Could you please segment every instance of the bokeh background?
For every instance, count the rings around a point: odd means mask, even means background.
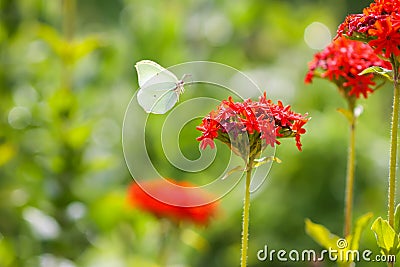
[[[253,196],[251,208],[249,254],[249,266],[314,266],[304,262],[261,262],[256,258],[257,251],[267,245],[271,249],[322,249],[304,231],[304,219],[309,218],[328,227],[339,236],[342,232],[345,167],[348,131],[346,119],[335,109],[346,106],[333,85],[321,80],[306,86],[303,81],[308,61],[334,37],[337,26],[348,13],[359,13],[370,1],[334,0],[315,1],[297,0],[288,1],[236,0],[87,0],[83,1],[0,0],[0,266],[68,266],[156,266],[162,222],[153,216],[130,206],[127,201],[127,189],[133,180],[127,169],[122,152],[121,131],[125,109],[138,87],[134,63],[142,59],[151,59],[166,67],[191,60],[208,60],[227,64],[245,72],[275,101],[281,100],[298,112],[309,113],[312,119],[306,127],[308,132],[303,139],[303,152],[298,152],[292,140],[284,140],[276,155],[284,162],[274,165],[263,188]],[[390,87],[384,87],[360,103],[365,108],[358,124],[355,199],[355,217],[370,211],[376,216],[385,216],[389,126],[392,93]],[[239,266],[242,204],[241,193],[233,192],[221,200],[218,215],[206,228],[187,224],[181,226],[180,233],[170,241],[169,266]],[[195,122],[179,138],[188,152],[199,153],[196,139]],[[362,236],[361,249],[370,249],[378,253],[372,232],[368,228]],[[372,266],[385,264],[362,262],[360,266]],[[317,266],[335,266],[328,261]],[[162,153],[156,146],[153,153]]]

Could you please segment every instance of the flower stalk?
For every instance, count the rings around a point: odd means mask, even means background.
[[[305,83],[311,83],[314,78],[321,78],[329,80],[336,85],[340,94],[347,101],[348,109],[338,109],[347,119],[349,124],[349,134],[344,202],[344,209],[343,236],[358,246],[359,240],[354,240],[354,234],[361,231],[360,218],[354,226],[353,223],[354,187],[355,175],[355,163],[356,124],[359,114],[357,114],[356,105],[357,100],[361,98],[367,98],[383,84],[376,84],[375,77],[375,73],[390,79],[392,64],[382,58],[382,56],[369,44],[362,42],[356,38],[347,39],[352,34],[348,32],[353,29],[354,25],[364,25],[360,20],[355,23],[347,23],[353,19],[357,20],[361,16],[357,15],[350,15],[344,24],[339,27],[338,35],[331,44],[327,46],[324,50],[315,54],[314,58],[309,64],[309,71],[305,78]],[[321,244],[321,239],[329,239],[331,234],[326,228],[326,235],[321,236],[317,235],[311,230],[320,227],[309,224],[307,229],[309,235],[315,240]],[[338,266],[354,266],[355,262],[340,262]],[[394,213],[394,204],[393,199],[389,200],[392,209],[391,213]],[[329,248],[331,244],[324,243],[325,248]],[[368,31],[363,30],[363,34]]]
[[[398,80],[399,76],[398,65],[397,61],[393,55],[391,58],[391,62],[393,66],[393,82],[394,86],[393,101],[393,108],[391,122],[390,152],[389,167],[389,175],[388,198],[388,219],[390,226],[394,227],[394,220],[395,206],[396,198],[395,200],[396,184],[396,179],[397,165],[396,167],[397,159],[398,130],[399,122],[399,109],[400,100],[399,102],[400,91],[399,82]]]
[[[397,254],[399,252],[398,243],[399,231],[395,224],[395,208],[396,200],[395,196],[396,190],[397,156],[399,116],[400,105],[399,68],[399,64],[398,59],[400,55],[400,23],[399,19],[400,11],[400,6],[397,0],[376,0],[367,7],[364,8],[362,14],[351,14],[347,16],[345,20],[338,28],[338,36],[343,36],[367,43],[374,51],[378,55],[388,61],[391,69],[381,68],[372,68],[363,73],[371,72],[382,76],[393,83],[394,90],[393,97],[393,105],[391,121],[389,161],[388,193],[387,214],[388,220],[383,220],[380,216],[376,219],[371,228],[374,232],[376,237],[378,246],[381,248],[381,252],[388,256]],[[392,239],[391,234],[397,235],[394,242],[385,242]],[[388,262],[388,266],[394,266],[394,262]]]
[[[347,39],[344,37],[338,37],[322,51],[316,54],[313,59],[309,64],[309,71],[306,76],[305,83],[311,83],[314,78],[319,78],[328,79],[336,85],[341,96],[345,99],[348,104],[348,109],[338,109],[348,119],[349,125],[349,140],[347,156],[347,165],[346,176],[343,233],[345,238],[351,233],[354,193],[355,167],[355,145],[356,121],[358,116],[355,112],[356,101],[360,98],[366,98],[378,88],[374,80],[374,74],[370,73],[359,75],[362,70],[375,66],[387,69],[391,68],[390,63],[379,58],[370,46],[361,42]]]
[[[249,233],[250,209],[250,186],[252,170],[252,162],[248,162],[250,163],[248,168],[246,172],[245,189],[245,194],[243,206],[243,212],[242,229],[241,250],[241,267],[243,267],[247,266],[247,262],[248,240]]]
[[[307,114],[303,115],[292,111],[290,106],[285,106],[279,100],[277,105],[266,98],[266,92],[256,102],[249,99],[239,102],[234,102],[232,97],[222,101],[215,111],[211,111],[207,116],[203,118],[201,124],[195,128],[203,133],[197,140],[201,142],[200,147],[205,150],[207,146],[214,148],[215,146],[214,140],[217,139],[229,146],[232,151],[243,159],[246,165],[245,196],[244,194],[243,210],[241,244],[241,267],[247,266],[248,241],[249,233],[250,209],[250,189],[252,170],[258,166],[255,162],[263,150],[268,146],[273,147],[280,144],[277,138],[289,138],[294,137],[298,150],[301,151],[302,146],[300,138],[306,131],[303,127],[308,121]]]
[[[251,136],[250,140],[250,146],[249,144],[250,149],[246,169],[245,192],[244,200],[243,205],[242,231],[241,246],[241,267],[247,267],[248,238],[249,234],[250,210],[250,188],[252,173],[255,164],[255,160],[259,157],[262,151],[262,144],[261,140],[258,135],[254,135],[256,136]]]
[[[355,144],[356,136],[355,138],[356,121],[356,117],[354,113],[354,102],[349,101],[349,109],[351,113],[349,120],[349,141],[347,161],[346,185],[345,194],[344,222],[344,237],[347,237],[351,232],[352,219],[354,196],[355,162]]]

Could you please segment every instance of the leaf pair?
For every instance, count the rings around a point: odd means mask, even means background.
[[[350,257],[348,259],[338,258],[338,263],[354,262],[354,254],[349,252],[358,250],[359,246],[360,237],[362,232],[370,221],[372,217],[372,213],[367,213],[359,218],[356,223],[352,233],[344,238],[342,238],[330,232],[327,228],[320,224],[313,223],[310,219],[306,219],[305,224],[306,229],[306,233],[311,237],[319,244],[323,247],[328,250],[337,250],[339,255],[347,255]]]
[[[348,121],[349,123],[353,123],[354,118],[357,118],[362,114],[363,110],[363,106],[361,105],[359,105],[355,107],[354,110],[350,111],[352,110],[342,108],[338,108],[337,111],[344,115]]]
[[[85,56],[89,54],[101,46],[101,42],[99,37],[95,35],[90,35],[79,41],[75,40],[66,40],[64,37],[51,27],[47,26],[43,24],[39,24],[37,28],[37,35],[46,42],[57,56],[63,60],[66,65],[72,65]]]
[[[252,168],[256,168],[260,166],[269,162],[274,161],[278,163],[279,163],[283,162],[278,158],[274,156],[267,156],[269,157],[264,157],[257,159],[255,159],[253,164],[252,167]],[[239,165],[235,167],[227,172],[222,178],[222,180],[226,179],[228,177],[232,174],[236,172],[240,172],[247,171],[247,168]]]
[[[393,76],[393,71],[388,69],[383,68],[378,66],[373,66],[365,69],[357,75],[363,75],[372,73],[381,77],[385,78],[390,81],[392,82],[394,81]]]

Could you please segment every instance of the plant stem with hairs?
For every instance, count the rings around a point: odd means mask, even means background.
[[[393,107],[391,123],[390,151],[389,170],[389,177],[388,200],[388,219],[389,223],[393,228],[394,224],[395,198],[396,176],[397,166],[396,167],[397,159],[397,145],[398,141],[397,139],[398,131],[399,109],[399,103],[400,89],[398,81],[399,76],[398,69],[398,64],[396,59],[392,56],[391,62],[393,66],[394,93],[393,96]]]
[[[356,116],[354,113],[355,107],[354,101],[350,101],[353,99],[349,99],[348,104],[349,102],[349,109],[350,113],[349,122],[349,141],[347,161],[346,185],[345,194],[344,220],[344,237],[347,237],[351,232],[352,217],[353,209],[354,187],[355,158],[355,138]]]
[[[396,203],[395,195],[396,191],[396,184],[397,162],[398,131],[399,121],[399,107],[400,103],[399,99],[400,95],[399,78],[399,74],[398,63],[395,57],[392,55],[391,59],[391,63],[393,67],[393,82],[394,86],[393,101],[393,106],[391,122],[390,152],[389,166],[388,193],[388,221],[390,226],[394,228],[395,207]],[[388,262],[388,267],[393,267],[395,262]]]
[[[250,200],[250,186],[252,170],[252,162],[249,162],[249,164],[248,168],[246,172],[245,191],[245,194],[243,206],[243,214],[242,229],[241,250],[241,267],[243,267],[247,266],[247,256],[248,244],[249,222]]]

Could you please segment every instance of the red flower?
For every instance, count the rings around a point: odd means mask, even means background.
[[[307,115],[302,115],[291,111],[290,106],[285,106],[279,101],[277,105],[266,98],[265,92],[259,99],[259,101],[253,101],[249,99],[242,102],[234,102],[231,97],[224,101],[218,106],[216,111],[213,111],[205,117],[197,128],[203,134],[196,139],[201,142],[201,148],[205,149],[209,144],[212,149],[215,145],[211,140],[218,139],[230,146],[232,150],[241,155],[246,155],[246,152],[254,146],[259,146],[259,139],[265,141],[262,148],[268,145],[273,146],[276,144],[280,144],[277,138],[284,137],[296,137],[296,144],[299,150],[301,150],[300,135],[305,133],[305,129],[301,128],[308,120]],[[244,144],[239,142],[246,138],[239,138],[244,134],[248,135],[249,144]]]
[[[141,182],[146,190],[145,192],[137,183],[133,183],[128,190],[128,200],[131,205],[154,215],[160,218],[167,218],[175,222],[188,221],[200,225],[206,225],[215,214],[217,210],[217,205],[215,202],[200,206],[192,207],[186,206],[190,203],[195,203],[208,202],[209,198],[208,194],[188,194],[184,187],[194,187],[194,185],[188,182],[179,182],[168,179],[172,183],[182,187],[165,187],[165,181],[159,180],[153,180]],[[167,200],[169,200],[174,203],[180,203],[180,206],[170,205],[160,201],[156,198]]]
[[[212,149],[215,146],[213,141],[212,140],[218,136],[219,124],[215,119],[205,117],[202,121],[201,125],[195,128],[203,132],[202,136],[197,139],[202,142],[201,143],[201,149],[205,149],[209,144]]]
[[[383,53],[386,58],[389,58],[392,53],[397,56],[400,55],[400,51],[399,47],[400,43],[400,35],[399,31],[400,26],[393,27],[392,22],[390,17],[387,17],[383,20],[377,20],[374,25],[375,27],[368,30],[368,34],[377,38],[369,41],[369,45],[375,48],[375,53],[379,54]]]
[[[309,64],[309,71],[305,78],[305,83],[311,83],[314,77],[319,77],[328,79],[337,85],[346,98],[353,96],[357,98],[362,97],[367,98],[368,94],[374,91],[370,87],[375,85],[373,74],[357,75],[363,70],[372,66],[378,66],[391,69],[391,65],[378,57],[370,46],[361,42],[347,39],[343,37],[341,37],[335,40],[322,51],[314,55],[314,59]]]
[[[400,50],[398,46],[400,45],[400,38],[399,34],[400,24],[399,16],[400,12],[400,2],[397,0],[375,0],[369,7],[365,7],[362,14],[354,14],[347,16],[344,22],[338,27],[337,36],[338,37],[345,35],[355,39],[367,42],[374,49],[377,54],[381,54],[388,59],[392,54],[396,56],[400,55]]]
[[[307,121],[303,120],[297,120],[293,125],[293,131],[297,132],[296,133],[295,137],[296,143],[296,145],[301,152],[302,143],[301,145],[300,138],[301,134],[304,134],[306,131],[303,127]]]

